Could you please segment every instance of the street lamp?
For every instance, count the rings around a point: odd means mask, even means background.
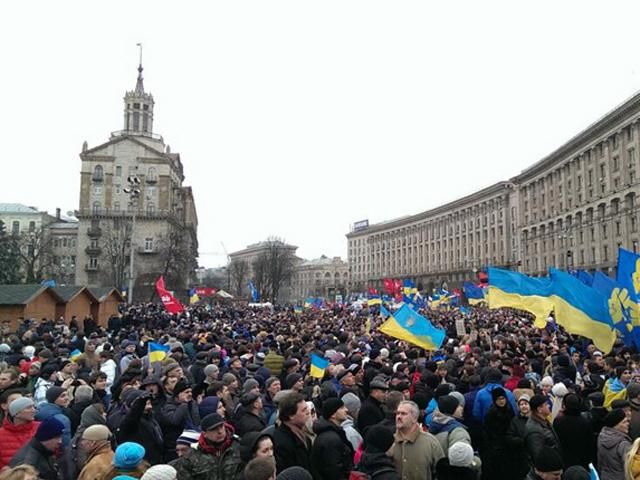
[[[134,175],[128,177],[127,180],[129,184],[129,187],[123,189],[124,193],[128,194],[130,199],[130,205],[132,209],[132,225],[130,239],[130,266],[128,290],[128,300],[131,305],[133,302],[133,291],[134,269],[134,236],[136,221],[137,200],[141,192],[140,188],[140,179]]]

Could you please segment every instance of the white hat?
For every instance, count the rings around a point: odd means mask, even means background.
[[[141,478],[141,480],[177,480],[177,471],[174,467],[165,464],[161,464],[150,467],[144,474]]]
[[[449,448],[448,453],[449,462],[451,466],[460,467],[468,467],[472,466],[474,458],[474,453],[472,448],[469,444],[462,441],[458,441]]]

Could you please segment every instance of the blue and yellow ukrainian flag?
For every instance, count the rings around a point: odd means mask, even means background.
[[[74,349],[71,353],[70,351],[70,360],[74,362],[75,362],[82,352],[78,349]]]
[[[383,307],[381,307],[381,313],[389,315],[387,319],[378,330],[394,338],[406,341],[412,344],[427,350],[437,350],[443,343],[445,336],[445,331],[434,327],[429,320],[416,312],[405,303],[401,308],[392,315]]]
[[[627,394],[626,385],[621,382],[619,378],[611,378],[613,379],[608,379],[603,388],[604,401],[603,406],[609,410],[611,410],[611,405],[613,401],[618,400],[627,400]]]
[[[617,282],[621,287],[625,288],[630,297],[631,301],[626,304],[629,309],[629,318],[632,325],[632,331],[634,340],[636,345],[640,345],[640,315],[639,311],[640,289],[640,255],[620,248],[618,254]]]
[[[309,297],[304,300],[304,308],[310,308],[313,304],[315,300],[315,298],[313,297]]]
[[[518,272],[489,267],[488,272],[489,284],[487,298],[489,308],[494,309],[506,307],[524,310],[535,316],[534,325],[538,328],[544,328],[550,313],[555,307],[551,298],[551,280],[547,278],[533,278]]]
[[[551,279],[551,294],[556,322],[563,327],[570,333],[580,335],[591,339],[598,349],[606,353],[610,352],[616,339],[616,333],[609,305],[609,298],[595,289],[584,284],[579,280],[566,272],[551,268],[549,271]]]
[[[294,313],[299,314],[303,313],[303,307],[301,306],[296,305],[295,307],[294,305]]]
[[[477,286],[470,282],[463,282],[463,290],[466,297],[470,305],[476,305],[481,302],[485,301],[485,289]]]
[[[316,378],[323,379],[325,371],[329,364],[329,360],[319,356],[315,354],[312,354],[311,357],[310,376]]]
[[[634,344],[640,348],[640,337],[638,334],[640,329],[634,327],[633,321],[637,323],[640,319],[640,307],[632,298],[627,289],[611,278],[599,271],[594,274],[592,284],[593,288],[602,293],[608,300],[609,310],[613,324],[628,347]]]
[[[189,301],[191,305],[192,305],[198,302],[200,299],[199,295],[196,293],[196,289],[194,288],[193,288],[189,290]]]
[[[373,295],[369,294],[368,296],[367,303],[368,306],[378,305],[382,305],[382,300],[379,294]]]
[[[148,342],[148,352],[149,360],[151,363],[160,361],[164,360],[170,350],[170,346],[161,344],[154,342]]]

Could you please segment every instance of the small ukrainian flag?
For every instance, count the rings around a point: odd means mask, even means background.
[[[148,352],[149,360],[151,363],[155,362],[159,362],[163,360],[167,355],[171,348],[167,345],[163,345],[155,342],[149,342],[148,347]]]
[[[81,351],[78,349],[74,349],[70,354],[70,360],[74,362],[78,359],[77,358],[81,355]]]
[[[302,307],[298,305],[294,306],[294,313],[299,314],[303,313],[303,307]]]
[[[325,370],[329,364],[329,360],[319,356],[315,354],[311,354],[311,361],[310,376],[321,379],[324,377]]]
[[[405,303],[398,311],[388,317],[384,324],[380,327],[380,331],[394,338],[406,341],[412,344],[427,350],[435,350],[439,349],[443,342],[446,335],[444,330],[434,327],[429,320],[413,310]],[[390,312],[385,310],[385,314]]]

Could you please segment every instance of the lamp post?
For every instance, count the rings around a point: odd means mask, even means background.
[[[132,209],[132,223],[130,239],[130,265],[128,289],[128,298],[129,304],[133,304],[134,264],[134,237],[136,222],[136,218],[137,200],[141,192],[140,189],[140,179],[135,175],[127,177],[127,180],[130,186],[122,190],[130,196],[130,205]]]

